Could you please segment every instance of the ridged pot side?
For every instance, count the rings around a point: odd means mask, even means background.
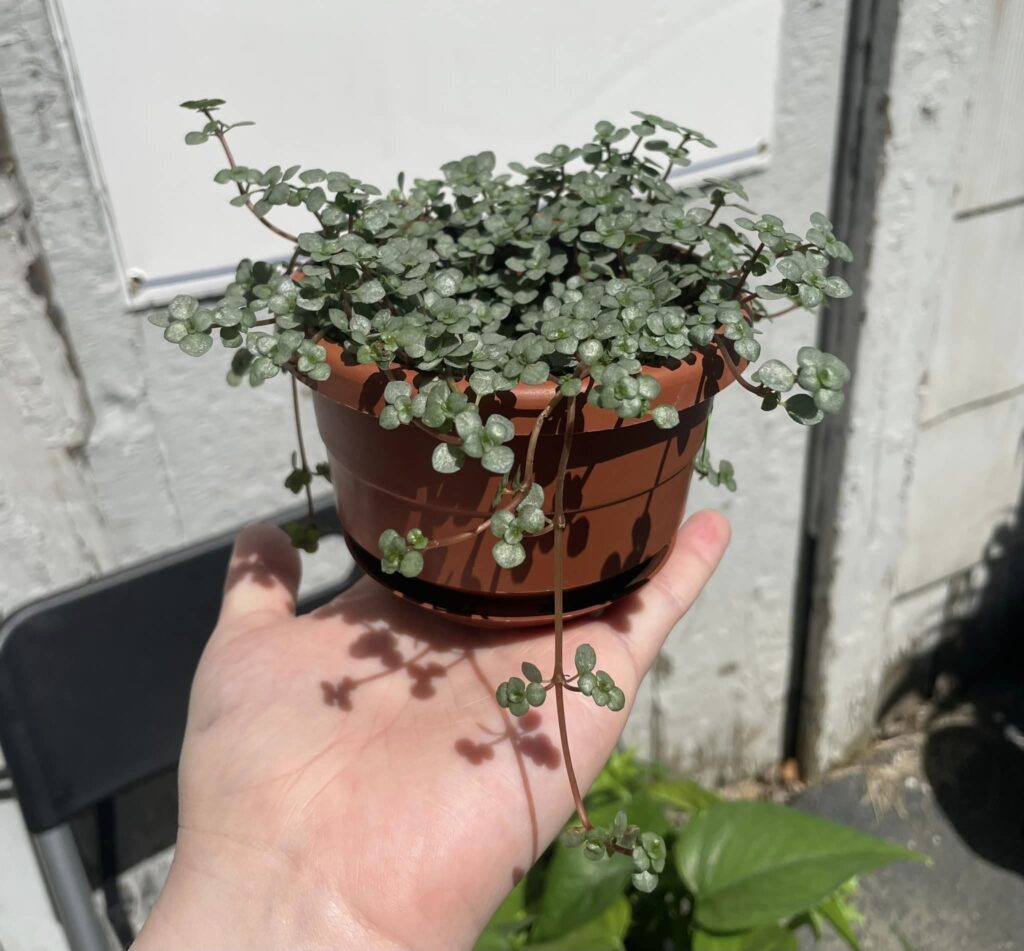
[[[388,378],[375,367],[350,363],[339,346],[326,343],[333,376],[313,386],[317,424],[328,454],[341,524],[352,552],[365,570],[398,593],[427,607],[469,622],[491,625],[542,623],[553,616],[553,535],[524,538],[528,559],[515,570],[498,569],[489,551],[496,540],[488,529],[470,541],[426,552],[424,571],[415,580],[379,572],[378,537],[388,527],[403,533],[417,526],[432,540],[473,529],[489,516],[501,480],[470,459],[459,473],[443,475],[433,470],[430,456],[438,440],[413,425],[385,431],[377,423]],[[567,614],[580,614],[606,604],[643,583],[660,567],[682,518],[695,457],[701,444],[713,395],[731,380],[720,358],[697,355],[676,367],[646,369],[663,387],[657,402],[670,402],[680,410],[680,425],[673,430],[660,430],[649,420],[620,420],[613,412],[586,405],[581,397],[574,431],[565,490],[566,519],[565,604]],[[510,445],[521,465],[536,418],[555,394],[555,385],[523,386],[484,399],[481,413],[500,412],[514,422],[516,434]],[[536,450],[535,480],[545,487],[545,511],[551,513],[565,418],[562,406],[546,422]],[[394,370],[391,377],[415,381],[414,371]]]

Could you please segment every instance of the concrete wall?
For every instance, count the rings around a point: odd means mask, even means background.
[[[71,109],[68,81],[42,1],[0,2],[0,95],[8,142],[3,254],[0,263],[4,306],[0,315],[0,421],[5,439],[0,474],[0,613],[41,593],[221,530],[286,505],[292,499],[280,486],[292,446],[285,387],[249,393],[228,389],[218,368],[176,359],[142,315],[127,312],[102,209],[103,196],[94,187]]]
[[[678,763],[708,779],[734,778],[777,762],[782,754],[789,690],[803,506],[802,488],[809,433],[779,413],[766,417],[749,394],[733,386],[716,401],[712,427],[711,454],[735,462],[739,488],[734,495],[694,481],[689,508],[720,507],[733,522],[733,541],[721,568],[690,615],[678,627],[663,654],[663,663],[650,679],[639,712],[647,705],[649,717],[634,714],[627,737],[656,756]],[[754,208],[775,212],[793,228],[802,230],[811,211],[829,209],[843,65],[847,3],[795,0],[786,4],[780,55],[771,168],[744,181]],[[765,353],[791,361],[798,347],[815,340],[816,320],[811,315],[795,312],[771,326],[762,340]]]
[[[838,760],[869,728],[888,681],[906,659],[931,647],[943,629],[954,593],[986,558],[993,532],[1013,514],[1022,490],[1021,437],[1024,426],[1024,344],[1017,303],[1024,289],[1024,138],[1019,119],[1024,93],[1024,8],[1019,4],[909,0],[901,4],[889,64],[869,71],[861,93],[880,107],[864,119],[879,132],[877,191],[853,212],[863,222],[869,248],[861,307],[848,315],[858,323],[854,350],[857,372],[842,469],[829,522],[834,535],[820,554],[805,684],[801,753],[812,771]],[[884,73],[884,91],[870,89]]]
[[[227,389],[216,366],[177,357],[142,317],[125,309],[103,213],[103,197],[93,183],[71,109],[68,82],[42,0],[0,0],[0,99],[11,145],[5,196],[2,308],[0,315],[0,417],[5,449],[0,466],[0,613],[51,590],[275,510],[292,500],[279,486],[291,447],[286,387],[267,386],[255,393]],[[780,416],[763,418],[755,402],[734,387],[716,408],[713,452],[736,462],[741,489],[735,497],[698,484],[691,504],[723,506],[735,523],[735,540],[724,567],[700,605],[681,626],[631,728],[630,739],[656,754],[703,768],[704,775],[733,775],[770,764],[779,757],[788,679],[806,433]],[[772,165],[747,182],[756,204],[803,228],[810,211],[828,208],[846,3],[792,0],[786,6],[779,72]],[[814,317],[795,314],[772,332],[767,349],[785,358],[814,336]]]

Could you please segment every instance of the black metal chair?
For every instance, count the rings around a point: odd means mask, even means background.
[[[110,808],[115,794],[177,765],[184,731],[190,687],[196,666],[219,610],[225,571],[235,531],[38,601],[17,611],[0,628],[0,744],[59,919],[65,928],[72,951],[108,951],[110,944],[105,927],[93,908],[89,882],[69,823],[75,816],[101,805]],[[357,569],[339,584],[300,601],[299,611],[310,611],[344,590],[359,576]],[[334,506],[325,505],[317,511],[318,522],[325,533],[339,532]],[[272,520],[281,524],[297,514],[291,511]]]

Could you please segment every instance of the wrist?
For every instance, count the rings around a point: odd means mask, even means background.
[[[310,949],[392,949],[400,946],[361,922],[337,895],[280,856],[268,855],[230,843],[218,842],[216,848],[193,849],[187,840],[180,841],[166,883],[131,951],[218,949],[222,951],[295,948]]]

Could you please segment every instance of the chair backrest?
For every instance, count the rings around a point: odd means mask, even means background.
[[[0,741],[28,828],[36,834],[54,827],[122,789],[174,766],[180,754],[192,677],[219,610],[226,566],[236,532],[232,532],[192,547],[145,562],[90,583],[40,600],[16,612],[0,627]],[[339,579],[338,587],[300,603],[300,610],[309,610],[338,593],[353,579]],[[316,515],[324,532],[339,531],[334,509],[325,505]]]

